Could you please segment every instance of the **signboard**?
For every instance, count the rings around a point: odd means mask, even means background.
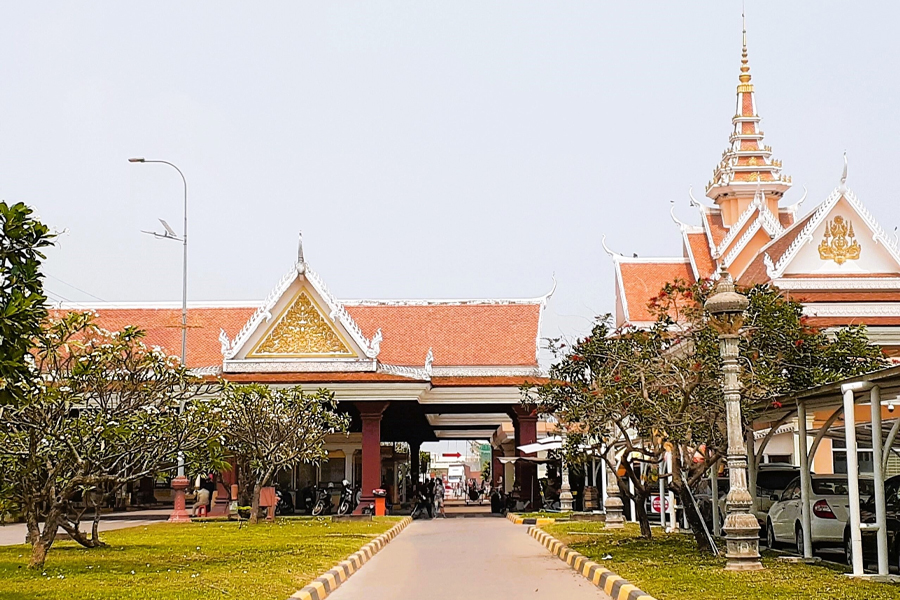
[[[652,512],[658,514],[660,513],[660,496],[653,496],[651,503]],[[665,498],[665,506],[664,510],[668,513],[670,507],[668,498]]]
[[[447,478],[448,482],[457,482],[462,481],[465,475],[465,467],[461,465],[454,465],[448,467],[448,476]]]

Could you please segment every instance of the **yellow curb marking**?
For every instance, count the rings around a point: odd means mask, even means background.
[[[609,575],[606,580],[604,587],[604,591],[608,594],[611,594],[613,585],[617,581],[624,579],[616,575]]]
[[[302,590],[300,590],[293,595],[292,598],[297,598],[301,600],[312,600],[312,596],[309,592]]]
[[[603,574],[608,572],[608,570],[603,568],[598,568],[595,573],[591,581],[595,586],[599,586]]]
[[[313,581],[306,587],[311,587],[317,589],[319,598],[323,598],[326,594],[326,590],[324,584],[318,581]]]
[[[330,584],[329,586],[332,590],[337,588],[337,579],[334,574],[329,571],[324,573],[322,577],[328,580]]]
[[[638,589],[635,585],[626,583],[621,586],[617,596],[617,600],[627,600],[628,596],[631,591]]]

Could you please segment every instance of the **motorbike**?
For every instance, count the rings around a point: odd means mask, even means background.
[[[305,514],[311,514],[316,504],[317,493],[315,487],[311,485],[308,485],[298,492],[296,509]]]
[[[356,495],[349,481],[343,479],[342,484],[342,489],[337,512],[338,515],[345,515],[350,513],[356,506],[356,502],[354,501],[357,495]]]
[[[332,483],[328,483],[327,487],[323,487],[319,489],[315,505],[311,513],[313,516],[317,516],[331,514],[333,509],[331,498],[334,485]]]
[[[295,507],[290,493],[282,490],[276,489],[276,495],[277,501],[275,509],[275,515],[293,515],[295,512]]]
[[[428,500],[424,493],[419,489],[416,494],[415,504],[410,514],[411,518],[414,519],[433,518],[432,512],[430,509]]]

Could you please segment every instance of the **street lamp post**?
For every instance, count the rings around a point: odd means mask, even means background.
[[[743,434],[738,357],[740,331],[749,301],[746,297],[736,291],[730,274],[723,268],[715,291],[706,302],[705,308],[709,315],[711,324],[719,334],[721,356],[723,363],[723,389],[726,405],[727,431],[727,462],[729,470],[730,489],[726,497],[726,515],[724,527],[726,534],[726,571],[750,571],[763,569],[759,553],[759,523],[751,511],[753,500],[748,488],[748,458]]]
[[[163,160],[150,160],[143,158],[129,158],[128,161],[132,163],[155,163],[168,165],[178,172],[183,182],[184,194],[183,229],[183,234],[180,239],[163,220],[162,222],[166,232],[162,234],[147,231],[158,238],[169,239],[182,242],[183,246],[182,300],[181,341],[181,365],[186,366],[187,304],[188,258],[188,191],[186,179],[182,171],[173,163]]]

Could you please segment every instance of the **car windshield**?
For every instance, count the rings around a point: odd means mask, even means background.
[[[757,486],[763,493],[760,495],[767,495],[774,492],[782,492],[786,487],[797,475],[797,471],[785,469],[776,471],[766,471],[760,470],[757,475]]]
[[[842,496],[849,495],[848,484],[846,479],[812,479],[812,489],[814,494],[822,496]],[[872,480],[864,479],[859,479],[859,492],[861,497],[865,498],[874,494],[874,484]]]

